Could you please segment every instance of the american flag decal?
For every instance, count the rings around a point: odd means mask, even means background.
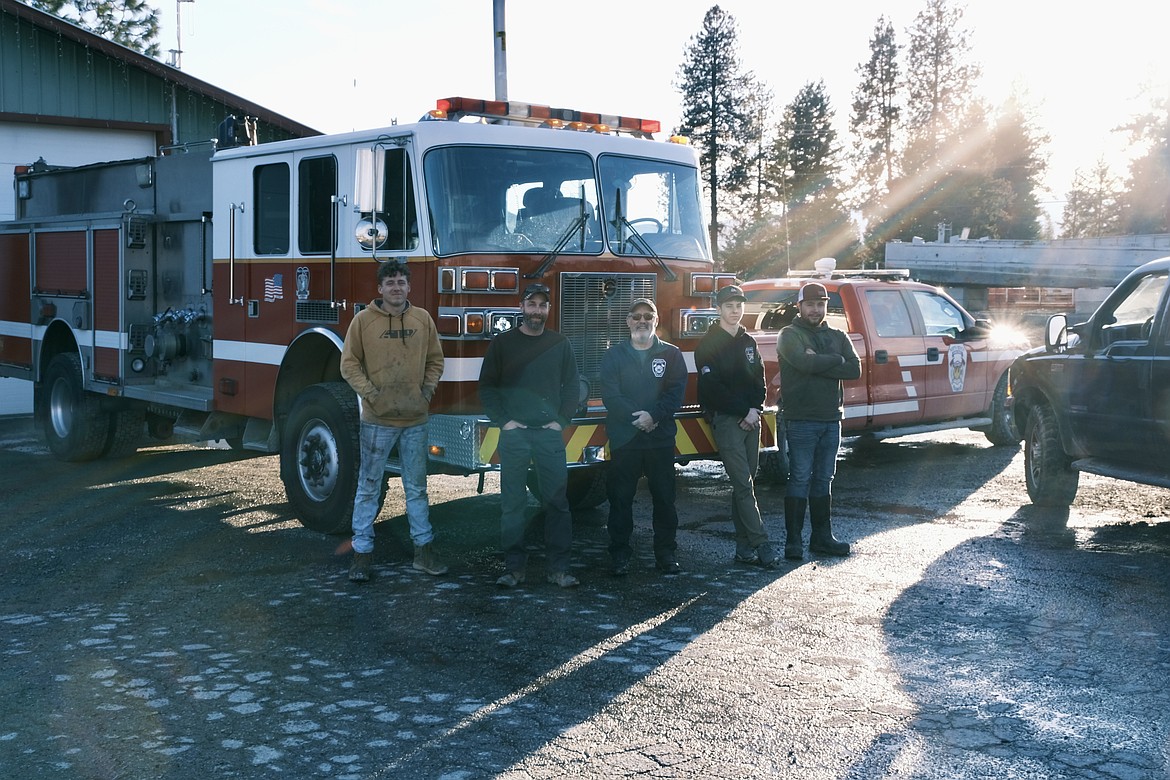
[[[272,302],[283,299],[283,275],[278,273],[269,278],[265,279],[264,286],[264,298],[265,302]]]

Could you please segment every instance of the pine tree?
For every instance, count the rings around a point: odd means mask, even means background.
[[[1133,142],[1146,146],[1146,151],[1132,161],[1126,190],[1121,199],[1122,211],[1121,227],[1127,234],[1170,233],[1170,99],[1159,99],[1149,114],[1140,117],[1128,126]]]
[[[897,147],[902,111],[900,95],[899,47],[896,42],[893,24],[883,16],[877,21],[871,38],[869,59],[856,67],[861,80],[853,94],[850,128],[854,138],[851,158],[853,173],[850,206],[859,213],[864,233],[852,264],[864,267],[877,267],[885,256],[881,230],[888,206],[886,200],[897,174]]]
[[[97,35],[156,59],[160,53],[160,47],[157,41],[160,23],[160,12],[143,0],[25,0],[30,6],[57,16],[92,32]]]
[[[769,169],[769,180],[773,193],[784,206],[791,249],[791,268],[810,268],[817,258],[827,255],[838,255],[854,244],[855,236],[842,203],[842,193],[839,181],[841,151],[836,141],[837,135],[833,125],[833,113],[822,81],[804,85],[784,111],[773,147]]]
[[[1099,159],[1093,169],[1086,174],[1079,169],[1075,173],[1072,188],[1067,194],[1062,216],[1062,237],[1071,238],[1096,237],[1119,234],[1121,224],[1120,181],[1111,173],[1104,159]]]
[[[1034,240],[1040,236],[1040,205],[1036,192],[1046,167],[1040,148],[1050,139],[1038,130],[1018,96],[1013,94],[1000,112],[992,132],[989,149],[989,178],[1006,182],[1011,194],[1011,204],[1002,222],[991,228],[997,238],[1025,240]]]
[[[944,156],[947,147],[969,122],[966,110],[981,72],[979,66],[966,60],[970,53],[969,32],[962,25],[964,9],[949,5],[949,0],[927,0],[926,8],[918,14],[908,32],[909,38],[906,80],[906,120],[911,135],[906,154],[906,167],[911,171],[921,170]]]
[[[856,67],[861,79],[853,95],[850,128],[855,137],[853,158],[857,182],[858,204],[861,208],[887,190],[895,175],[896,135],[902,111],[899,98],[899,70],[897,58],[899,48],[895,41],[893,25],[883,16],[877,22],[870,43],[870,58]]]
[[[751,76],[742,73],[738,52],[738,31],[735,19],[716,5],[705,14],[701,31],[691,38],[675,85],[682,92],[683,115],[679,132],[691,137],[699,151],[702,170],[707,183],[710,202],[712,253],[717,257],[720,232],[720,193],[725,188],[731,194],[743,187],[747,178],[743,163],[742,149],[750,120],[745,109],[746,99]]]

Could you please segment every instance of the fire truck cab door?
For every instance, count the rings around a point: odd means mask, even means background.
[[[916,331],[910,307],[914,302],[905,296],[902,290],[893,288],[865,289],[866,308],[871,322],[866,330],[870,335],[870,358],[862,365],[869,374],[867,380],[871,401],[871,425],[878,427],[885,425],[910,425],[923,417],[922,396],[924,388],[925,352],[923,336]]]
[[[932,421],[979,415],[987,409],[995,382],[989,385],[988,374],[992,367],[987,361],[975,360],[975,354],[987,352],[989,340],[985,337],[973,339],[964,338],[968,324],[963,312],[949,298],[927,290],[915,290],[912,296],[922,320],[925,352],[925,390],[923,408],[925,418]]]

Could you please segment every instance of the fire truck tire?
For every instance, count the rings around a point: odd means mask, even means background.
[[[145,414],[142,408],[131,408],[110,413],[110,430],[104,453],[105,457],[116,459],[128,457],[136,453],[143,438],[145,422]]]
[[[986,437],[991,444],[997,446],[1014,446],[1019,444],[1021,437],[1007,403],[1008,373],[1005,371],[998,381],[992,397],[990,413],[993,422],[990,426],[979,429]]]
[[[43,427],[48,446],[56,458],[69,462],[87,461],[100,457],[106,449],[110,431],[110,415],[102,410],[99,397],[84,390],[80,358],[75,354],[59,354],[50,361],[44,380],[44,392]]]
[[[309,529],[328,534],[349,534],[359,469],[360,451],[360,430],[357,400],[353,390],[345,382],[331,382],[309,386],[295,400],[285,425],[281,450],[281,474],[288,500],[300,522]]]
[[[568,470],[566,492],[569,505],[571,510],[582,510],[594,508],[605,502],[607,497],[605,467],[599,466],[588,468],[577,468]],[[530,490],[537,499],[541,501],[541,494],[536,473],[531,469],[528,473],[527,483]]]
[[[1045,507],[1068,507],[1075,498],[1079,484],[1079,473],[1070,467],[1071,460],[1064,451],[1055,414],[1049,406],[1042,403],[1033,409],[1030,415],[1025,438],[1025,472],[1027,492],[1033,504]]]
[[[787,452],[782,441],[777,450],[765,450],[760,453],[756,479],[762,482],[773,484],[785,484],[788,476],[788,463]]]

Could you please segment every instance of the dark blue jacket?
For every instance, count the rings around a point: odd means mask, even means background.
[[[676,346],[660,340],[655,336],[649,349],[642,354],[627,341],[612,346],[604,355],[600,366],[602,399],[607,411],[606,426],[611,449],[621,447],[646,448],[674,446],[676,427],[674,415],[682,405],[688,373],[682,353]],[[632,425],[632,414],[640,409],[648,412],[658,425],[652,432],[642,432]]]
[[[705,412],[727,414],[742,420],[752,408],[761,410],[765,398],[764,365],[755,341],[741,325],[733,337],[717,323],[713,323],[696,350],[695,357],[698,374],[698,400]]]

